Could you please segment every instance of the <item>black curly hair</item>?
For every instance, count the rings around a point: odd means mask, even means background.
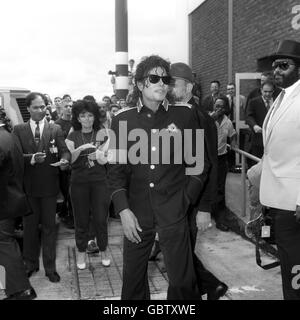
[[[132,102],[135,104],[141,96],[141,93],[137,86],[137,83],[140,82],[145,83],[145,78],[152,69],[159,68],[159,67],[165,70],[167,75],[170,75],[170,62],[157,55],[152,55],[148,57],[144,57],[141,61],[137,66],[134,79],[135,79],[134,84],[135,82],[134,88],[132,94]]]
[[[100,120],[100,116],[99,109],[97,103],[91,101],[85,100],[78,100],[72,104],[72,125],[75,131],[80,130],[82,128],[81,124],[78,120],[79,115],[84,112],[89,112],[93,114],[94,116],[93,130],[98,131],[101,127]]]

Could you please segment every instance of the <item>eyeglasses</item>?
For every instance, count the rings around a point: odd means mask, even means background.
[[[166,85],[169,85],[171,82],[172,78],[169,76],[160,76],[152,74],[150,74],[145,78],[148,78],[150,83],[155,84],[159,82],[161,78],[162,82]]]
[[[279,67],[281,70],[285,71],[289,69],[290,65],[296,65],[287,61],[274,61],[272,64],[272,68],[275,69]]]

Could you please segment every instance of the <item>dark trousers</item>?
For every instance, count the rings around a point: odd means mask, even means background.
[[[28,197],[28,199],[32,214],[24,217],[23,256],[28,269],[34,269],[39,267],[40,242],[39,233],[39,224],[41,224],[41,239],[43,263],[46,273],[53,273],[56,269],[55,261],[56,259],[56,207],[56,195],[51,197],[44,197],[40,198],[34,197]]]
[[[225,155],[218,156],[218,188],[217,199],[213,209],[213,217],[215,218],[216,222],[223,223],[225,214],[226,212],[225,207],[226,209],[225,202],[225,192],[226,178],[228,170],[228,163],[227,154],[223,154]]]
[[[80,183],[75,183],[71,184],[70,191],[73,209],[75,225],[75,237],[77,249],[81,252],[85,252],[86,250],[89,238],[89,231],[90,213],[92,216],[92,222],[95,230],[97,242],[100,251],[106,251],[108,240],[107,225],[109,204],[109,200],[107,188],[107,184],[104,180],[99,182]]]
[[[194,267],[196,275],[198,287],[202,295],[211,291],[215,290],[222,282],[206,269],[205,268],[201,261],[197,256],[195,252],[195,250],[197,235],[198,230],[196,224],[196,218],[197,210],[191,210],[188,220],[189,221],[190,235],[191,244],[193,255],[193,259]]]
[[[293,288],[293,280],[299,271],[293,272],[293,268],[298,265],[298,271],[300,267],[300,224],[296,222],[295,215],[294,217],[295,212],[271,208],[270,209],[270,213],[274,218],[274,225],[275,239],[278,250],[281,267],[281,271],[283,291],[283,295],[285,300],[300,300],[300,288]],[[298,276],[297,286],[299,287],[300,283]]]
[[[4,220],[0,220],[0,266],[3,266],[5,269],[5,277],[6,287],[5,292],[8,296],[16,293],[22,291],[29,289],[31,286],[27,277],[22,257],[20,252],[19,247],[14,237],[14,223],[15,223],[13,219],[6,219]]]
[[[169,285],[167,297],[168,300],[178,300],[201,299],[194,270],[193,264],[192,251],[190,241],[189,231],[186,219],[184,219],[180,222],[165,228],[158,228],[158,232],[160,245],[162,251],[169,280]],[[123,273],[122,300],[150,300],[150,293],[147,273],[148,261],[155,238],[155,230],[144,231],[139,234],[143,242],[137,244],[131,242],[124,237],[123,264]]]
[[[64,201],[61,208],[61,216],[68,216],[73,217],[72,207],[71,200],[69,192],[70,186],[70,180],[71,174],[70,170],[66,170],[64,171],[60,170],[59,174],[59,178],[60,188],[62,194],[64,198]]]

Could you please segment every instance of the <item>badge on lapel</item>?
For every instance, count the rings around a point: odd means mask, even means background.
[[[51,154],[57,155],[58,153],[58,149],[56,145],[55,144],[55,139],[53,139],[50,141],[50,145],[49,150]]]

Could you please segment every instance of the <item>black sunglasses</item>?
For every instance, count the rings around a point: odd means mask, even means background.
[[[169,76],[160,76],[152,74],[150,74],[145,78],[148,78],[150,83],[155,84],[159,82],[161,78],[162,82],[166,85],[169,85],[171,82],[172,78]]]
[[[278,67],[282,70],[285,71],[289,69],[290,65],[294,65],[294,64],[287,61],[277,61],[276,63],[276,61],[272,63],[272,68],[275,69]]]

